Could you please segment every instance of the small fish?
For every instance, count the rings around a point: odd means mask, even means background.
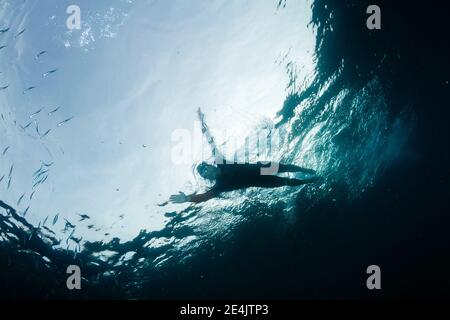
[[[48,217],[47,215],[42,224],[42,226],[46,226],[45,225],[48,219]]]
[[[34,175],[33,176],[33,181],[38,181],[38,182],[42,180],[44,178],[43,176],[49,171],[47,170],[43,170],[45,171],[40,170],[42,171],[38,171],[38,173]]]
[[[0,50],[1,50],[7,47],[7,45],[2,45],[1,47],[0,45]]]
[[[24,90],[23,89],[23,94],[25,94],[27,92],[36,88],[36,86],[31,86],[29,87]]]
[[[13,172],[14,167],[14,163],[12,166],[11,164],[10,170],[8,176],[9,177],[11,177]]]
[[[41,167],[33,173],[33,177],[34,176],[40,173],[42,170],[43,169],[41,165]]]
[[[58,220],[59,216],[59,213],[57,213],[54,218],[52,224],[53,225],[55,225]]]
[[[52,166],[53,164],[53,162],[52,162],[48,164],[44,162],[42,162],[42,165],[48,167]]]
[[[48,232],[54,235],[56,235],[55,232],[54,232],[49,228],[45,226],[42,227]]]
[[[78,244],[81,242],[82,238],[83,237],[77,238],[72,235],[70,238],[72,240]]]
[[[31,206],[28,206],[23,213],[23,216],[24,218],[27,213],[30,207]]]
[[[81,219],[78,221],[83,221],[87,219],[91,219],[90,218],[88,215],[84,214],[77,214],[79,215]]]
[[[92,229],[95,227],[93,226],[95,225],[91,224],[87,226],[88,229]]]
[[[38,135],[40,135],[39,128],[39,126],[36,120],[34,121],[35,125],[35,129]]]
[[[43,77],[44,78],[51,74],[56,72],[58,69],[53,69],[51,70],[46,72],[42,75]]]
[[[75,117],[71,117],[67,119],[66,119],[61,122],[57,124],[57,126],[61,126],[66,123],[73,119]]]
[[[11,184],[11,181],[12,177],[9,177],[8,184],[7,185],[7,189],[9,189]]]
[[[38,181],[34,183],[32,187],[33,189],[40,184],[40,181]]]
[[[66,222],[65,226],[66,228],[70,228],[74,229],[76,226],[71,223],[66,219],[64,219]]]
[[[8,28],[0,29],[0,33],[2,34],[8,32],[10,30],[9,26]]]
[[[46,53],[48,52],[46,51],[42,51],[40,52],[35,56],[35,60],[39,59],[40,57],[41,56]]]
[[[24,197],[25,195],[25,193],[23,193],[20,197],[17,202],[17,205],[18,207]]]
[[[23,34],[26,30],[27,29],[22,29],[19,33],[14,36],[14,38],[16,38]]]
[[[4,174],[0,179],[0,184],[2,182],[5,176]]]
[[[47,174],[46,176],[39,180],[40,181],[35,182],[32,188],[34,189],[37,185],[42,184],[47,180],[48,176]]]
[[[147,148],[147,145],[143,144],[142,146],[143,148]]]
[[[51,130],[52,129],[48,129],[45,133],[40,136],[40,138],[42,138],[49,134]]]
[[[40,177],[48,172],[50,170],[39,170],[37,174],[34,176],[34,180],[38,179]]]
[[[10,148],[10,146],[6,147],[3,151],[3,155],[7,154],[6,153]]]
[[[33,197],[35,193],[35,191],[33,191],[30,195],[29,199],[32,200]]]
[[[24,130],[28,128],[33,122],[32,121],[30,122],[26,125],[25,126],[21,126],[22,129]]]
[[[121,219],[125,218],[124,217],[124,214],[122,214],[118,217]]]
[[[57,107],[57,108],[53,110],[48,113],[49,116],[56,112],[61,108],[59,107]]]
[[[10,85],[8,85],[0,87],[0,91],[7,89],[9,86]]]
[[[44,179],[40,181],[40,184],[42,184],[47,180],[48,176],[47,174]]]
[[[36,111],[28,117],[30,118],[30,119],[37,115],[38,114],[44,109],[46,108],[44,107],[42,107],[42,108]]]

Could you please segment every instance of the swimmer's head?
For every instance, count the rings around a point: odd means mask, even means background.
[[[205,163],[207,162],[202,162],[196,167],[197,171],[202,178],[209,180],[214,180],[218,177],[220,172],[219,168],[216,167],[212,165]]]

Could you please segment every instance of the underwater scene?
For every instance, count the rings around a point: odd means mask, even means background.
[[[321,299],[448,298],[450,294],[449,207],[449,49],[445,12],[438,1],[424,8],[400,1],[333,0],[73,0],[0,0],[0,298],[4,299]]]

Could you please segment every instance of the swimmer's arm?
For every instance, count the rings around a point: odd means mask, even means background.
[[[224,157],[218,148],[215,142],[214,138],[211,134],[209,129],[204,119],[204,115],[200,109],[199,107],[198,111],[198,115],[201,122],[201,129],[207,140],[216,163],[220,164],[224,163]]]
[[[187,196],[189,200],[188,201],[196,203],[204,202],[213,198],[216,197],[216,193],[212,191],[210,191],[200,194],[194,194]]]
[[[197,203],[204,202],[215,197],[216,197],[216,193],[212,191],[210,191],[200,194],[195,194],[187,195],[182,192],[178,192],[180,193],[175,195],[170,196],[170,197],[169,201],[173,203],[181,203],[190,202]]]

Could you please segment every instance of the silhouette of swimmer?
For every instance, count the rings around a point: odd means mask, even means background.
[[[199,108],[198,113],[202,126],[202,132],[206,137],[214,155],[215,159],[215,165],[208,164],[205,162],[200,163],[196,169],[199,175],[203,178],[215,182],[214,186],[208,191],[204,193],[187,195],[182,192],[170,196],[169,202],[176,203],[192,202],[196,203],[203,202],[218,196],[220,193],[225,192],[252,187],[271,188],[286,186],[298,186],[309,183],[314,182],[318,180],[314,170],[304,168],[290,164],[283,164],[272,162],[265,163],[259,162],[253,164],[229,163],[225,160],[217,148],[214,140],[205,122],[203,114]],[[300,172],[314,176],[307,179],[293,179],[276,176],[275,174],[286,172]],[[169,203],[167,202],[161,205]]]

